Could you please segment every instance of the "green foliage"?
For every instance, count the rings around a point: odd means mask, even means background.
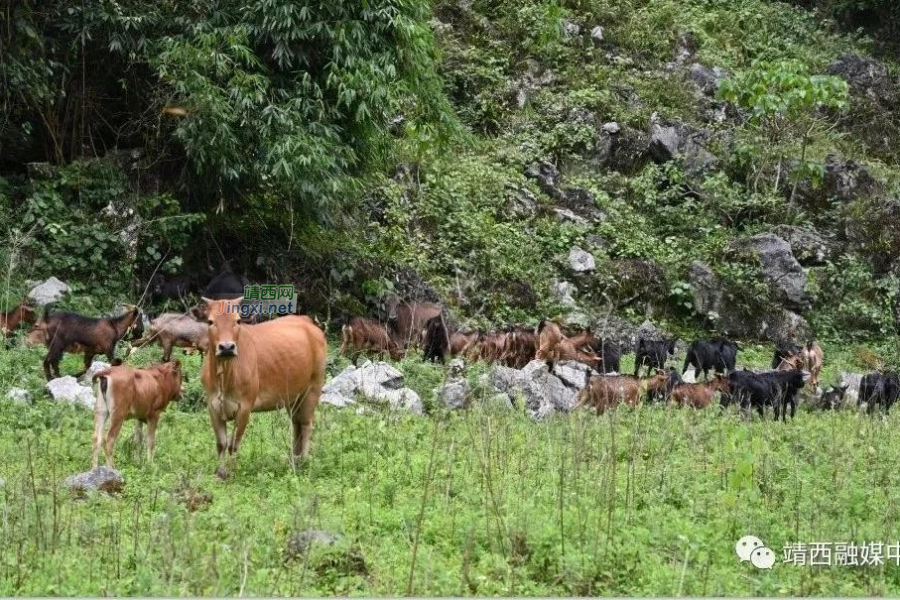
[[[832,76],[810,75],[808,67],[796,61],[764,62],[757,61],[747,70],[723,82],[720,88],[720,94],[723,98],[749,110],[751,119],[758,124],[774,119],[795,119],[814,109],[823,108],[843,109],[847,107],[848,85],[842,79]]]
[[[31,276],[53,273],[85,283],[103,281],[108,290],[129,284],[134,273],[151,272],[162,261],[180,262],[192,239],[191,234],[203,217],[193,214],[182,214],[180,204],[168,194],[127,199],[127,182],[115,166],[103,161],[76,162],[61,169],[46,169],[42,177],[31,181],[29,186],[14,190],[14,194],[24,196],[18,211],[19,218],[11,228],[11,236],[23,240],[18,249],[23,256],[22,264]]]

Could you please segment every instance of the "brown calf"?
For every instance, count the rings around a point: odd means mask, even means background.
[[[534,331],[527,329],[523,326],[518,325],[511,328],[504,334],[503,343],[500,360],[503,364],[509,367],[520,369],[534,359],[535,353],[536,338]]]
[[[36,319],[34,309],[23,303],[16,308],[5,313],[0,313],[0,335],[7,335],[18,327],[20,323],[25,323],[34,324]]]
[[[676,385],[672,390],[670,396],[673,402],[680,406],[688,406],[697,409],[701,409],[705,408],[711,404],[714,398],[716,392],[725,393],[729,391],[728,379],[721,374],[716,374],[712,380],[702,383],[681,383]]]
[[[209,348],[202,367],[202,382],[207,394],[209,415],[216,438],[219,461],[217,473],[221,479],[229,476],[225,465],[226,451],[231,455],[236,455],[252,412],[270,411],[286,407],[291,419],[293,428],[293,457],[307,458],[316,408],[324,386],[327,355],[327,344],[323,331],[307,316],[288,315],[256,325],[241,325],[239,310],[242,299],[214,300],[204,298],[206,317],[208,321]],[[230,439],[227,434],[227,421],[236,421]]]
[[[658,371],[652,377],[641,379],[627,375],[604,375],[590,377],[590,373],[586,373],[586,384],[579,393],[576,409],[585,404],[592,404],[599,415],[623,402],[631,407],[637,406],[645,395],[657,393],[665,389],[669,376],[666,371]]]
[[[340,355],[349,355],[355,366],[360,355],[367,354],[377,355],[382,361],[386,352],[394,360],[401,360],[403,352],[390,337],[385,327],[373,320],[361,317],[353,317],[342,328],[342,343],[339,351]]]
[[[119,364],[95,374],[92,379],[97,386],[94,412],[95,424],[93,443],[92,468],[97,468],[101,444],[104,445],[107,466],[113,467],[113,455],[117,437],[125,420],[136,419],[135,437],[139,444],[143,441],[143,423],[148,424],[148,457],[152,462],[155,446],[155,437],[159,418],[170,402],[180,398],[182,382],[181,364],[175,361],[140,369],[136,369]],[[103,429],[108,416],[110,420],[109,428],[104,437]]]

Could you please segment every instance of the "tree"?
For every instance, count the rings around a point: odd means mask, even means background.
[[[719,90],[720,97],[750,112],[749,122],[758,141],[762,159],[754,177],[754,190],[758,187],[759,179],[774,158],[773,154],[777,154],[778,162],[775,189],[779,186],[784,158],[784,143],[800,138],[800,170],[807,169],[806,154],[810,140],[818,133],[825,133],[833,127],[834,117],[825,109],[844,110],[848,105],[848,84],[841,79],[833,76],[811,75],[805,65],[795,61],[756,62],[748,69],[723,82]],[[796,178],[789,198],[793,201],[797,186]]]

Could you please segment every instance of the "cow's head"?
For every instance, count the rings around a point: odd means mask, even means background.
[[[184,374],[179,360],[169,361],[158,366],[159,371],[167,378],[173,392],[172,399],[177,400],[181,398],[183,391],[183,382],[188,380]]]
[[[204,314],[209,326],[208,334],[210,351],[215,352],[216,357],[224,359],[235,358],[238,354],[238,345],[241,329],[241,319],[240,306],[242,301],[240,297],[232,299],[218,300],[210,299],[203,297],[205,305],[193,310],[195,318]]]
[[[673,338],[665,342],[666,346],[666,350],[670,356],[674,356],[677,342],[677,338]]]
[[[395,294],[390,294],[385,300],[385,311],[388,322],[396,322],[399,317],[399,308],[401,301],[399,297]]]

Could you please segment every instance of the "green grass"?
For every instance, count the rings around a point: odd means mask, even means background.
[[[895,541],[900,538],[900,447],[897,412],[882,420],[849,412],[825,414],[801,410],[794,422],[746,421],[734,412],[680,410],[656,406],[619,410],[598,419],[587,410],[535,423],[519,411],[498,412],[480,404],[459,415],[433,410],[428,418],[320,407],[310,461],[294,472],[289,463],[290,425],[284,413],[253,415],[232,479],[216,481],[214,440],[205,413],[173,405],[161,421],[154,464],[138,456],[126,424],[115,457],[127,483],[120,496],[94,495],[77,500],[61,484],[66,476],[89,468],[92,418],[88,411],[52,403],[40,394],[39,350],[16,347],[0,356],[0,393],[23,383],[38,396],[34,407],[0,403],[0,474],[7,482],[0,494],[0,595],[361,595],[573,595],[776,595],[780,594],[877,595],[900,594],[900,568],[812,568],[781,565],[782,545],[796,541]],[[756,534],[777,552],[779,563],[768,573],[737,562],[733,543],[744,534]],[[342,534],[340,542],[288,559],[284,551],[290,533],[311,528]],[[443,376],[438,369],[408,358],[399,366],[426,401]],[[768,348],[746,345],[741,364],[764,364],[769,358]],[[852,356],[827,349],[829,378]],[[211,494],[211,502],[191,513],[185,498]],[[195,376],[200,359],[185,356],[186,372]],[[63,373],[78,370],[78,355],[65,360]],[[188,383],[189,396],[199,394],[198,376]],[[159,356],[156,351],[137,355],[140,363]],[[334,358],[329,371],[338,372],[346,361]]]

